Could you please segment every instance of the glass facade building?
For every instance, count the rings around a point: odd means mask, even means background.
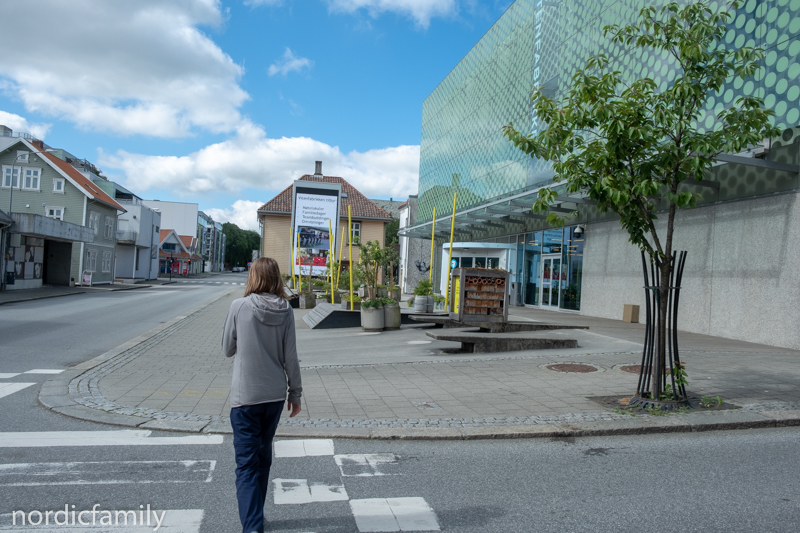
[[[665,90],[677,75],[673,56],[615,45],[603,36],[604,25],[634,23],[642,6],[667,4],[666,0],[516,0],[423,102],[417,225],[405,235],[429,239],[434,206],[438,219],[451,216],[454,193],[459,196],[456,211],[457,239],[516,243],[519,299],[527,304],[580,310],[582,239],[575,236],[576,227],[554,230],[538,219],[510,220],[502,215],[501,207],[530,205],[537,189],[552,183],[553,173],[548,163],[532,159],[515,148],[502,134],[502,127],[512,122],[519,131],[538,132],[539,125],[529,97],[533,87],[544,87],[545,93],[557,98],[569,85],[573,75],[591,55],[605,53],[612,67],[632,79],[650,77]],[[711,95],[697,127],[708,130],[717,127],[716,116],[740,95],[759,95],[775,113],[775,123],[786,132],[772,143],[772,160],[780,161],[781,147],[795,143],[800,120],[800,0],[745,0],[734,15],[721,45],[734,49],[746,45],[766,48],[762,71],[752,81],[732,80],[717,94]],[[703,196],[701,204],[734,200],[798,189],[797,174],[721,164],[713,170],[714,188],[696,188]],[[578,201],[565,207],[580,210],[576,225],[610,219]],[[479,212],[486,225],[458,223],[482,218],[463,218]],[[712,9],[727,9],[727,2],[711,2]],[[553,285],[560,287],[557,296],[552,294]]]

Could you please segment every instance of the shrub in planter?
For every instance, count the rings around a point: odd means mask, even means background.
[[[379,299],[371,299],[362,301],[361,308],[361,326],[364,331],[383,331],[385,323],[383,305]]]
[[[444,311],[445,299],[445,297],[440,295],[433,295],[434,303],[434,309],[437,311]]]
[[[421,313],[428,312],[430,307],[432,311],[432,306],[433,302],[430,296],[432,292],[432,285],[431,281],[427,279],[424,279],[419,281],[414,290],[415,297],[414,302],[414,310]]]
[[[341,296],[341,302],[342,308],[346,310],[350,310],[350,303],[349,294],[345,294]],[[354,294],[353,297],[353,310],[360,310],[361,304],[361,299],[358,295]]]
[[[408,307],[412,307],[413,306],[415,301],[415,297],[413,295],[407,302]]]
[[[385,297],[379,299],[383,305],[384,317],[384,330],[396,330],[400,328],[401,322],[401,312],[399,303],[391,298]]]

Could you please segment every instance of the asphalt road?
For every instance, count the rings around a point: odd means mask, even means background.
[[[280,441],[265,510],[269,531],[301,533],[433,530],[467,532],[623,532],[657,531],[794,532],[800,519],[800,428],[553,440],[429,441]],[[169,533],[215,533],[240,531],[234,489],[234,457],[231,437],[138,431],[71,419],[50,412],[37,404],[38,388],[50,375],[24,372],[34,369],[54,370],[89,359],[230,289],[223,284],[244,281],[243,274],[209,278],[213,283],[168,285],[160,288],[69,297],[0,307],[0,531],[139,532],[156,530],[156,516],[164,519],[157,531]],[[97,505],[96,523],[106,516],[99,511],[135,511],[119,518],[140,519],[150,505],[151,525],[109,527],[63,526],[63,519],[91,521],[92,514],[76,515]],[[35,521],[42,512],[42,525],[20,525],[22,514]]]

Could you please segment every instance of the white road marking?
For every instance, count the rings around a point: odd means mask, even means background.
[[[214,282],[217,284],[221,284],[221,282]]]
[[[0,379],[7,379],[15,377],[21,374],[19,373],[0,373]]]
[[[113,430],[109,431],[73,431],[51,432],[10,432],[0,433],[0,448],[21,447],[55,447],[78,446],[107,446],[156,445],[199,445],[222,444],[223,440],[222,435],[197,435],[178,437],[148,437],[152,432],[148,430]]]
[[[84,533],[88,532],[103,533],[152,533],[156,527],[157,521],[152,512],[161,520],[158,532],[163,533],[199,533],[205,511],[199,509],[179,510],[151,510],[150,521],[145,517],[143,526],[138,521],[140,517],[139,509],[134,508],[128,509],[122,508],[118,511],[130,511],[134,514],[127,514],[130,522],[126,527],[122,512],[119,519],[121,523],[116,524],[116,510],[103,509],[97,508],[96,524],[91,526],[92,516],[90,508],[76,509],[76,517],[73,525],[72,509],[67,517],[67,525],[52,525],[56,515],[52,513],[47,517],[51,523],[46,526],[44,518],[39,526],[27,524],[20,526],[20,515],[17,513],[17,526],[13,525],[12,513],[0,514],[0,531],[21,531],[43,533]],[[109,520],[113,525],[101,525],[101,521],[104,517],[103,511],[111,513]],[[89,510],[80,517],[90,525],[79,525],[77,518],[78,512]],[[133,526],[133,519],[134,515],[137,523]],[[33,519],[37,520],[38,516],[34,513]],[[63,515],[58,515],[60,520]],[[54,509],[57,513],[60,509]]]
[[[18,383],[13,382],[9,383],[0,383],[0,398],[7,396],[33,385],[36,385],[36,383]]]
[[[318,502],[347,501],[349,498],[343,485],[328,485],[320,483],[313,483],[309,485],[307,479],[273,479],[274,489],[274,503],[277,505],[291,505],[304,504]]]
[[[334,456],[334,444],[332,439],[306,439],[304,440],[282,440],[274,442],[274,455],[276,458],[287,457],[328,456]]]
[[[383,498],[355,500],[350,501],[351,509],[359,531],[363,533],[372,532],[427,531],[439,531],[440,529],[435,513],[423,498],[412,497],[410,498]]]
[[[389,465],[397,465],[397,456],[391,453],[380,453],[378,454],[343,454],[334,456],[335,462],[339,466],[342,476],[347,477],[368,477],[375,476],[396,475],[398,474],[390,471],[394,469]]]
[[[211,482],[216,464],[215,460],[186,460],[184,461],[113,461],[91,462],[29,463],[0,464],[0,486],[90,485]]]
[[[433,341],[421,340],[417,340],[413,341],[409,341],[407,344],[411,345],[426,344],[430,343]]]
[[[65,369],[33,369],[25,372],[23,373],[27,374],[59,374],[65,371],[63,370]]]

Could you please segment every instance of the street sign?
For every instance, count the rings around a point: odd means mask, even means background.
[[[249,267],[252,266],[252,262],[247,262],[247,266]]]
[[[450,268],[453,269],[457,268],[458,266],[458,260],[455,258],[453,258],[450,263]]]

